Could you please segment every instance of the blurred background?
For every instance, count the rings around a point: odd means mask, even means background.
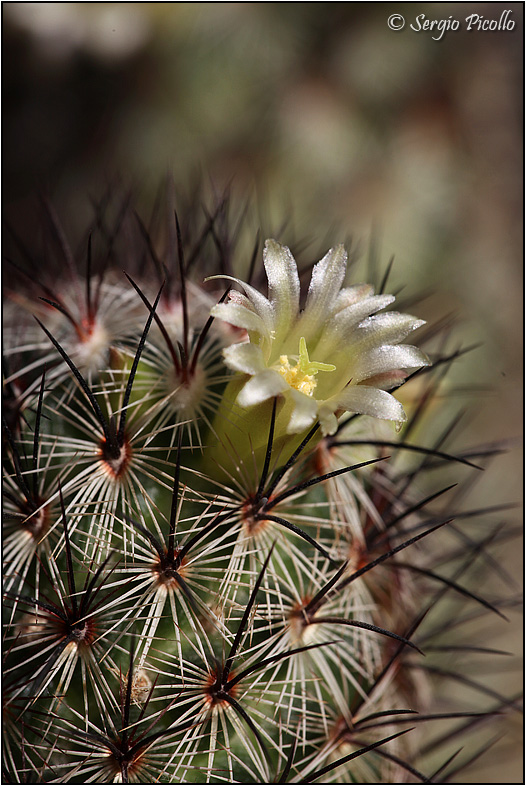
[[[516,440],[487,475],[478,491],[480,503],[519,502],[522,498],[523,280],[522,243],[523,197],[523,3],[23,3],[3,3],[3,175],[5,215],[22,226],[30,197],[41,188],[48,192],[63,223],[72,231],[88,222],[91,196],[97,198],[113,182],[132,184],[144,205],[153,199],[168,170],[183,190],[199,173],[219,190],[227,186],[242,199],[254,194],[272,215],[292,214],[295,235],[319,233],[330,245],[350,236],[366,250],[372,240],[382,265],[394,254],[393,284],[407,283],[410,292],[426,291],[428,300],[415,311],[430,321],[454,313],[460,321],[459,343],[481,345],[455,366],[452,391],[470,405],[469,428],[462,435],[463,445],[507,439]],[[465,782],[519,782],[522,762],[518,734],[505,749],[507,776],[502,780],[502,756],[488,755],[464,774]],[[507,8],[513,30],[467,30],[465,19],[472,13],[497,22]],[[409,29],[421,13],[429,20],[459,20],[461,29],[443,33]],[[512,625],[493,646],[518,652],[522,639],[521,626]],[[520,548],[501,557],[519,580],[522,575]],[[395,32],[386,23],[393,13],[405,16],[406,28]],[[475,407],[466,395],[476,390]]]

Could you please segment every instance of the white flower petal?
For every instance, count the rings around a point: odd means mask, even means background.
[[[359,354],[353,367],[352,372],[353,383],[357,384],[373,376],[397,369],[414,369],[429,365],[430,361],[424,353],[416,347],[407,345],[384,345]]]
[[[329,401],[319,407],[318,413],[318,417],[320,424],[320,426],[323,436],[333,435],[336,431],[338,426],[338,421],[333,409],[330,405]]]
[[[260,346],[250,343],[231,345],[223,350],[223,355],[226,365],[232,370],[247,374],[254,375],[265,370],[266,368],[262,351]]]
[[[254,313],[258,313],[255,307],[250,299],[245,295],[237,290],[231,290],[228,294],[228,302],[243,306],[248,310]]]
[[[260,315],[242,305],[233,302],[217,304],[211,310],[211,315],[239,328],[243,328],[249,331],[257,333],[269,342],[270,340],[270,333],[264,321]]]
[[[219,275],[210,277],[204,280],[226,279],[234,282],[244,289],[254,308],[264,322],[269,333],[274,329],[274,310],[269,300],[253,287],[239,279],[226,275]]]
[[[395,297],[391,295],[373,295],[353,304],[342,310],[335,316],[334,320],[340,329],[347,330],[351,327],[358,324],[367,317],[385,308],[394,302]]]
[[[305,309],[301,322],[308,326],[313,333],[322,324],[330,318],[333,313],[340,289],[346,274],[347,254],[342,244],[331,250],[313,268]]]
[[[294,403],[294,408],[289,422],[287,428],[287,433],[299,433],[312,426],[317,419],[318,413],[318,402],[313,398],[304,394],[297,390],[291,388],[290,395]]]
[[[360,385],[348,385],[335,399],[335,403],[340,408],[348,411],[372,416],[377,418],[396,421],[400,423],[407,419],[401,404],[388,392],[378,389]]]
[[[336,313],[345,308],[373,295],[374,295],[374,290],[372,286],[368,284],[358,284],[341,290],[337,296],[333,312]]]
[[[250,378],[240,391],[236,400],[239,405],[244,408],[251,407],[290,389],[283,376],[273,369],[265,369]]]
[[[342,347],[347,345],[351,337],[351,333],[365,318],[389,305],[395,300],[394,296],[388,295],[380,295],[365,298],[339,311],[327,325],[323,335],[315,351],[323,355],[330,353],[337,346]]]
[[[300,285],[296,262],[289,249],[270,238],[265,244],[263,255],[264,264],[268,280],[270,302],[275,309],[274,326],[277,335],[286,334],[297,317],[299,308]]]
[[[389,312],[384,314],[376,314],[363,320],[356,329],[355,335],[359,351],[383,344],[388,344],[392,345],[397,344],[404,340],[410,332],[417,329],[425,324],[425,321],[416,318],[406,314],[401,314],[397,312]]]
[[[367,386],[389,391],[401,385],[406,379],[409,374],[405,371],[399,369],[395,369],[390,371],[370,377],[360,384]]]

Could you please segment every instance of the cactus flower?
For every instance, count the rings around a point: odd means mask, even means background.
[[[314,266],[304,308],[300,309],[300,282],[296,263],[289,249],[274,240],[266,241],[263,257],[269,288],[268,298],[240,279],[228,277],[239,285],[245,292],[230,291],[230,302],[213,306],[212,315],[247,331],[248,341],[228,346],[223,352],[225,363],[230,369],[247,377],[235,401],[244,410],[276,396],[285,396],[291,403],[287,433],[300,433],[319,420],[324,435],[336,432],[338,416],[346,411],[402,423],[406,417],[401,405],[388,391],[402,382],[408,370],[428,365],[429,361],[421,349],[401,343],[409,333],[423,325],[423,321],[408,315],[393,312],[377,314],[395,300],[393,295],[374,295],[371,285],[358,285],[342,288],[347,266],[347,255],[342,244],[332,249]]]

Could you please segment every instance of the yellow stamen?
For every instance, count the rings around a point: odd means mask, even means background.
[[[319,371],[334,371],[336,366],[329,364],[309,360],[306,342],[305,338],[301,336],[299,344],[299,357],[296,366],[291,366],[287,355],[280,355],[278,371],[292,388],[298,390],[306,395],[313,396],[317,383],[315,376]]]

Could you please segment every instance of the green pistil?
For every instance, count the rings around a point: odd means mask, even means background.
[[[298,366],[303,374],[311,376],[316,375],[320,371],[330,372],[336,370],[336,365],[324,363],[309,360],[309,357],[305,338],[301,337],[299,341],[299,353]]]

